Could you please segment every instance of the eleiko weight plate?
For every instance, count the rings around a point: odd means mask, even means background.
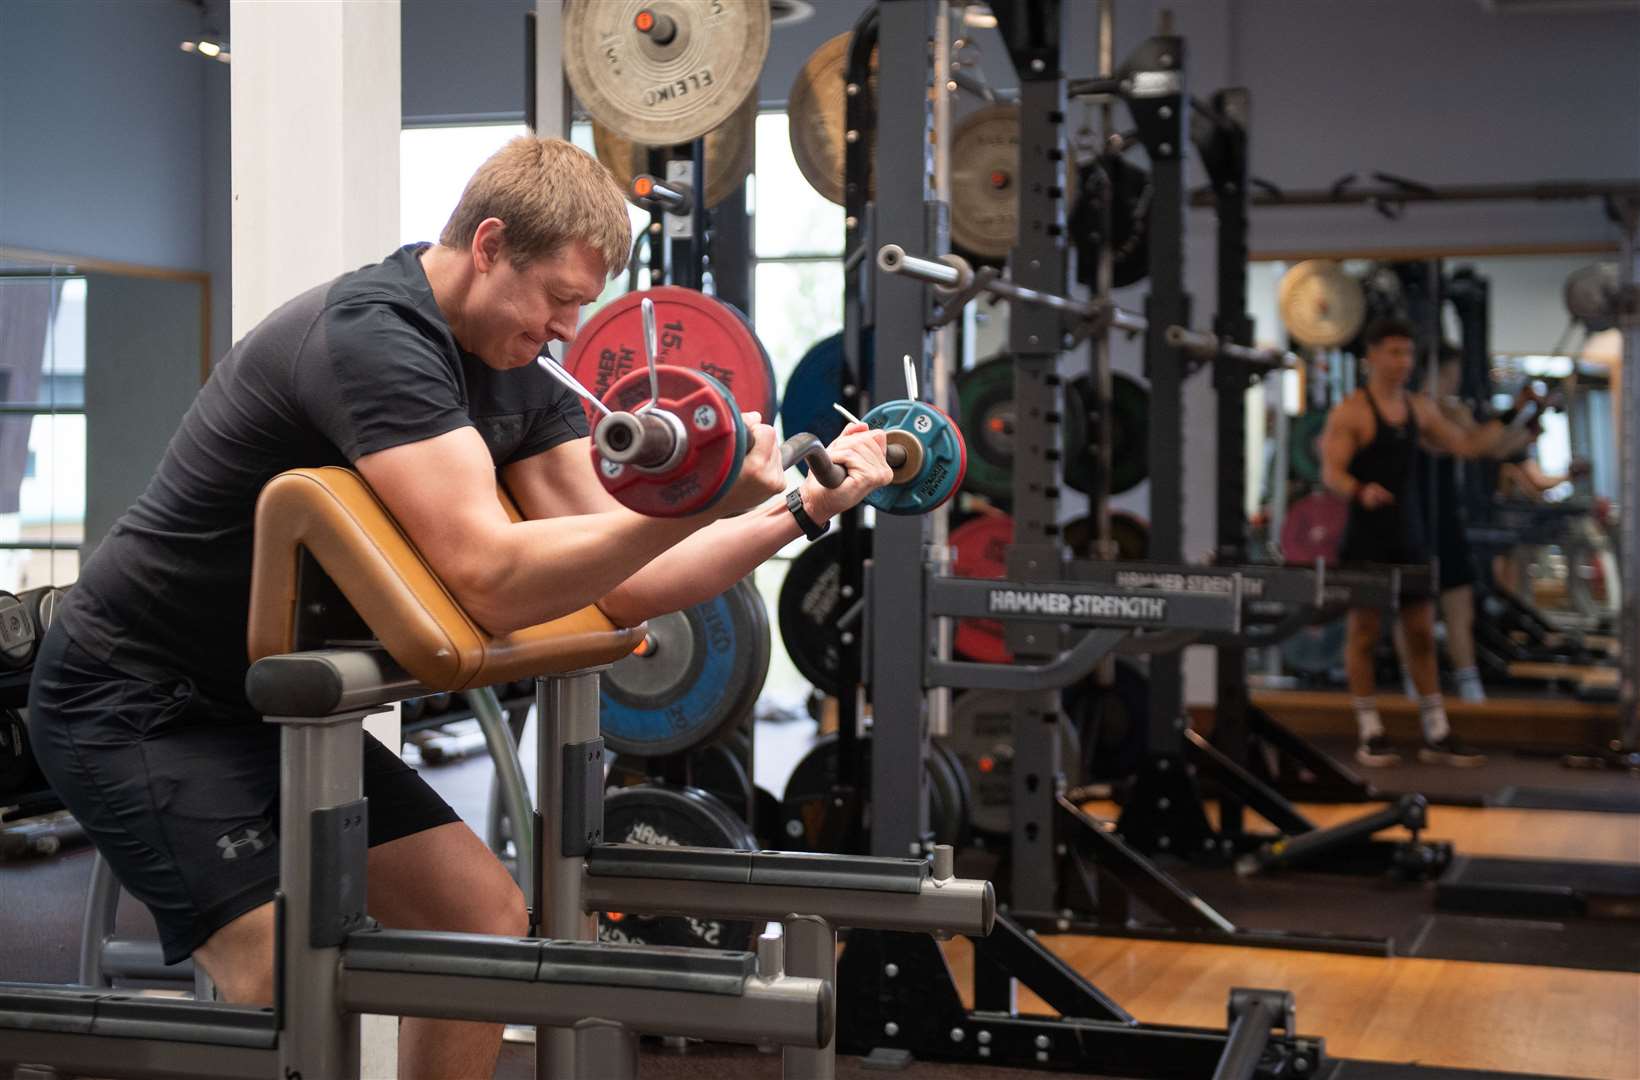
[[[601,730],[607,746],[616,753],[648,757],[673,753],[717,739],[728,727],[742,722],[768,671],[768,624],[756,591],[736,587],[709,601],[649,620],[649,632],[637,651],[612,665],[601,680]]]
[[[962,693],[953,704],[950,733],[941,743],[957,762],[972,793],[971,825],[975,834],[993,841],[1007,838],[1011,827],[1012,787],[1012,766],[1014,751],[1012,708],[1016,695],[1004,691],[979,690]],[[1081,743],[1074,726],[1063,716],[1055,729],[1059,736],[1061,765],[1070,786],[1080,785],[1083,767]]]
[[[837,782],[839,770],[838,738],[834,733],[822,736],[797,764],[787,782],[782,802],[782,843],[795,850],[820,850],[820,840],[837,824],[829,819],[839,812],[830,794]],[[937,753],[932,749],[927,762],[930,822],[936,843],[960,845],[965,831],[962,807],[950,805],[954,794],[960,799],[961,785],[955,781],[947,763],[935,764]],[[859,737],[860,790],[857,805],[863,811],[866,824],[872,819],[868,803],[872,737],[868,732]],[[837,835],[847,835],[850,829],[844,826]]]
[[[604,838],[606,842],[662,846],[678,846],[757,850],[757,841],[746,824],[717,798],[702,790],[651,784],[606,792],[604,803]],[[701,918],[639,916],[607,911],[600,916],[599,940],[609,942],[745,950],[751,948],[757,930],[751,922]]]
[[[1012,519],[1005,514],[979,514],[950,531],[949,542],[954,551],[953,572],[956,577],[994,579],[1006,577],[1005,559],[1007,547],[1012,541]],[[968,659],[992,663],[1006,663],[1012,658],[1005,646],[1002,623],[989,619],[961,619],[957,623],[953,641],[955,651]]]
[[[602,401],[615,382],[630,371],[646,369],[641,303],[646,296],[655,303],[657,336],[657,363],[706,372],[725,386],[743,411],[759,411],[766,423],[775,415],[776,383],[770,360],[745,319],[733,306],[696,291],[676,286],[664,286],[628,293],[606,304],[579,330],[562,363],[591,392]],[[590,423],[596,419],[594,407],[584,402]]]

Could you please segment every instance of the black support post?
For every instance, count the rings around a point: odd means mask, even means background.
[[[907,642],[905,615],[925,610],[923,576],[909,569],[923,565],[928,525],[922,516],[879,515],[873,533],[873,565],[883,571],[869,574],[866,586],[871,627],[867,638],[873,718],[871,855],[904,857],[924,854],[931,845],[924,761],[929,751],[923,680],[931,642],[920,630]],[[933,226],[940,218],[930,213],[929,65],[926,61],[935,20],[932,0],[880,0],[877,6],[879,55],[899,60],[879,65],[875,174],[894,181],[878,184],[874,247],[895,242],[908,251],[943,253],[945,240]],[[873,401],[906,397],[904,362],[914,367],[919,388],[928,387],[929,336],[925,324],[925,286],[901,275],[875,274],[876,313]]]
[[[1058,0],[998,6],[994,10],[1020,79],[1020,111],[1018,236],[1011,254],[1011,278],[1023,287],[1061,296],[1067,291],[1067,251],[1065,233],[1066,148],[1064,130],[1066,102],[1060,48],[1064,14]],[[1065,334],[1061,313],[1045,305],[1014,303],[1010,309],[1010,350],[1014,358],[1015,439],[1012,484],[1013,540],[1005,561],[1012,580],[1047,582],[1062,578],[1062,556],[1057,523],[1061,450],[1062,387],[1056,369]],[[1056,796],[1063,774],[1056,725],[1063,722],[1056,691],[1029,691],[1013,696],[1014,763],[1013,768],[1010,900],[1016,910],[1045,913],[1055,910],[1057,889]],[[1010,625],[1005,641],[1018,662],[1043,663],[1060,652],[1062,633],[1047,624]]]

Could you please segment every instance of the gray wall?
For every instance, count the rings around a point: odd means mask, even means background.
[[[201,365],[201,288],[193,282],[93,273],[87,275],[86,340],[87,483],[84,557],[88,557],[116,519],[135,501],[148,483],[180,419],[198,390]]]
[[[228,346],[229,240],[228,67],[179,50],[179,41],[201,30],[199,9],[181,0],[0,0],[0,244],[65,255],[211,273],[214,299],[212,353],[219,356]],[[210,0],[209,10],[217,28],[227,32],[227,0]]]

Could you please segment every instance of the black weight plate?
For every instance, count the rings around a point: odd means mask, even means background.
[[[66,595],[66,589],[51,586],[42,586],[19,593],[18,598],[27,608],[34,627],[37,641],[43,641],[47,632],[54,621],[59,605]]]
[[[412,725],[423,719],[426,711],[426,698],[410,698],[402,701],[400,721],[401,725]]]
[[[828,832],[828,815],[835,813],[830,794],[837,780],[839,762],[837,735],[830,734],[820,738],[800,761],[788,779],[782,803],[782,845],[800,850],[820,850],[818,840]],[[938,776],[945,766],[935,764],[935,753],[925,762],[930,788],[930,820],[936,843],[961,845],[963,828],[960,788],[955,788],[950,778],[942,779]],[[872,737],[868,732],[859,739],[861,804],[865,809],[865,821],[869,824],[871,811],[868,805]],[[954,789],[957,793],[954,807],[950,797]],[[946,800],[944,808],[940,806],[940,799]]]
[[[669,846],[710,847],[756,851],[758,842],[747,827],[720,800],[702,790],[648,785],[606,793],[604,804],[604,838],[606,842]],[[619,913],[600,914],[599,940],[608,942],[701,947],[732,950],[750,950],[757,933],[753,923],[709,918],[636,916]]]
[[[930,741],[930,811],[931,823],[937,842],[950,843],[959,849],[967,845],[971,822],[972,806],[967,779],[957,758],[948,748],[935,741]]]
[[[687,751],[690,787],[705,791],[717,798],[742,820],[749,820],[753,786],[745,765],[728,743],[713,743]],[[615,754],[611,760],[606,779],[606,787],[628,788],[648,783],[658,777],[655,760]]]
[[[26,726],[20,715],[12,709],[2,709],[0,713],[0,802],[8,795],[23,793],[36,786],[38,771],[30,746]]]
[[[1130,376],[1118,372],[1112,374],[1111,436],[1112,456],[1110,481],[1112,494],[1121,494],[1136,487],[1148,477],[1148,453],[1150,398],[1148,388]],[[1066,484],[1085,493],[1090,485],[1092,467],[1097,464],[1097,427],[1095,418],[1087,423],[1087,441],[1082,452],[1067,457]],[[1075,400],[1091,416],[1096,401],[1090,378],[1083,376],[1073,381],[1067,391],[1067,410]]]
[[[993,839],[1007,838],[1011,829],[1013,737],[1012,708],[1015,695],[1001,691],[965,691],[953,704],[950,734],[944,739],[944,747],[954,759],[972,793],[970,820],[974,833]],[[1063,721],[1056,726],[1060,739],[1060,759],[1069,786],[1080,785],[1083,768],[1081,741],[1073,724]]]
[[[1098,463],[1099,453],[1097,430],[1092,421],[1093,404],[1088,394],[1092,384],[1090,378],[1082,377],[1069,382],[1064,386],[1062,431],[1063,473],[1066,486],[1085,493],[1091,489],[1092,471]]]
[[[0,669],[21,670],[31,665],[37,646],[37,638],[33,620],[25,603],[9,592],[0,591]]]
[[[852,669],[858,671],[860,662],[858,628],[853,642],[845,646],[835,623],[856,601],[841,596],[843,536],[834,530],[805,548],[790,564],[780,592],[777,615],[782,641],[797,670],[823,693],[836,697],[845,691],[842,673],[847,657],[852,656]],[[871,551],[870,530],[862,530],[861,551]]]
[[[1011,493],[1015,422],[1013,361],[1008,355],[998,355],[958,374],[959,426],[968,450],[967,468],[963,489],[994,499],[1007,499]]]
[[[1114,496],[1134,489],[1150,475],[1150,393],[1140,381],[1120,372],[1112,372],[1110,379],[1110,491]]]
[[[1097,288],[1099,254],[1105,242],[1104,206],[1114,201],[1110,216],[1110,236],[1113,243],[1113,283],[1117,288],[1135,284],[1147,277],[1149,262],[1149,218],[1153,195],[1149,172],[1117,155],[1106,155],[1078,169],[1077,195],[1067,223],[1078,252],[1078,278],[1089,287]]]
[[[754,799],[756,808],[755,823],[755,830],[759,843],[764,850],[785,850],[787,845],[782,827],[782,810],[780,800],[767,790],[757,786],[754,790]]]
[[[1149,527],[1143,519],[1122,510],[1111,513],[1111,537],[1117,548],[1116,559],[1122,561],[1138,561],[1148,557]],[[1076,558],[1092,558],[1094,538],[1092,517],[1083,516],[1063,525],[1061,535]]]
[[[743,721],[766,676],[769,646],[767,620],[755,588],[737,585],[715,599],[650,620],[648,636],[639,651],[615,663],[601,679],[601,730],[608,748],[618,753],[649,757],[678,752],[717,739],[726,728]]]
[[[1086,781],[1122,778],[1135,772],[1144,757],[1148,745],[1149,699],[1148,679],[1137,667],[1119,659],[1114,665],[1115,677],[1111,687],[1101,686],[1094,676],[1065,690],[1062,696],[1065,710],[1079,734],[1084,754],[1083,775]]]
[[[452,693],[438,692],[429,695],[422,699],[424,707],[424,716],[429,717],[441,715],[449,711],[454,703]]]

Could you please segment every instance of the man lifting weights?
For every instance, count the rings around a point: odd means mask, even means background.
[[[1338,558],[1344,563],[1428,564],[1430,557],[1416,474],[1417,447],[1461,457],[1501,456],[1513,451],[1526,435],[1495,420],[1465,429],[1444,416],[1427,394],[1406,390],[1415,359],[1413,326],[1403,318],[1379,318],[1364,330],[1366,384],[1331,410],[1321,440],[1323,483],[1350,501],[1350,512]],[[1430,597],[1402,597],[1399,615],[1406,643],[1411,676],[1418,694],[1423,739],[1420,760],[1466,766],[1482,764],[1484,757],[1467,749],[1451,730],[1439,689],[1435,649],[1433,603]],[[1356,757],[1365,766],[1384,766],[1400,760],[1386,735],[1376,706],[1374,655],[1380,632],[1380,614],[1377,608],[1353,608],[1347,616],[1346,667],[1360,739]]]
[[[891,480],[882,434],[853,423],[829,448],[849,477],[835,490],[804,481],[798,506],[764,503],[785,486],[773,429],[749,412],[750,445],[740,479],[710,512],[688,519],[647,519],[617,504],[596,481],[581,403],[535,363],[549,342],[573,339],[581,311],[624,266],[632,239],[624,194],[601,164],[562,140],[521,137],[497,152],[471,178],[437,245],[415,244],[291,299],[243,338],[217,366],[182,421],[151,483],[90,559],[41,648],[31,687],[30,734],[52,784],[107,858],[124,887],[153,911],[168,964],[194,955],[229,1002],[271,1003],[280,734],[250,711],[244,691],[254,508],[263,484],[295,466],[350,465],[359,471],[469,615],[495,635],[547,621],[595,603],[623,626],[715,597],[803,531],[802,515],[821,524]],[[392,749],[366,739],[364,790],[370,801],[369,913],[386,927],[523,935],[525,901],[500,861]],[[407,1018],[400,1028],[403,1077],[490,1076],[500,1044],[500,1025]],[[495,496],[497,470],[528,520],[512,524]]]

